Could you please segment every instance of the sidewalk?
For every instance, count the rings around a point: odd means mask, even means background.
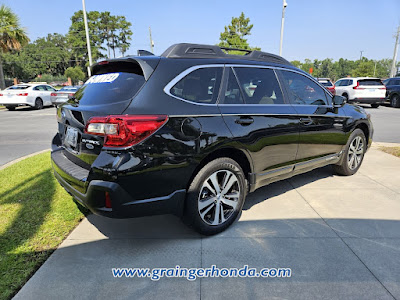
[[[14,299],[38,299],[47,298],[68,299],[117,298],[152,299],[269,299],[273,298],[298,299],[400,299],[400,159],[372,148],[367,154],[359,172],[351,177],[332,176],[330,166],[264,187],[249,195],[240,220],[224,233],[211,237],[201,237],[189,229],[173,216],[161,216],[122,220],[108,219],[91,215],[79,225],[19,292]],[[113,278],[111,267],[187,267],[209,267],[214,264],[221,268],[242,267],[246,265],[257,268],[270,267],[287,267],[292,269],[292,278],[206,278],[190,282],[185,279],[163,278],[156,282],[146,278]]]

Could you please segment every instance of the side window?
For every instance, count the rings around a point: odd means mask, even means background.
[[[343,80],[340,80],[336,82],[335,85],[336,86],[341,86],[343,82]]]
[[[300,74],[288,71],[281,71],[283,77],[286,84],[288,88],[289,95],[289,99],[292,104],[305,105],[327,105],[327,101],[325,93],[323,89],[310,79]]]
[[[46,90],[49,91],[55,91],[55,89],[53,87],[49,86],[45,86]]]
[[[353,85],[353,80],[348,80],[347,85],[348,86]]]
[[[41,86],[38,86],[34,89],[40,91],[45,91],[46,90],[44,86],[40,85]]]
[[[229,67],[228,79],[227,86],[225,93],[224,99],[220,100],[219,104],[243,104],[243,99],[238,83],[234,74],[232,70],[233,69]]]
[[[198,103],[207,104],[215,104],[218,94],[221,79],[222,69],[221,67],[213,67],[211,68],[204,68],[198,69],[192,72],[187,75],[182,79],[170,90],[171,94],[180,98],[190,101]]]
[[[241,87],[244,95],[246,104],[260,104],[265,105],[284,104],[283,96],[277,79],[275,73],[272,69],[262,68],[248,68],[236,67],[235,70]]]
[[[348,86],[349,84],[349,80],[343,80],[342,83],[341,87],[342,86]]]

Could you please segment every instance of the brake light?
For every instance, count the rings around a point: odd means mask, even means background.
[[[15,94],[18,96],[28,96],[28,93],[18,93],[20,94]]]
[[[386,87],[381,87],[378,89],[382,90],[386,90]]]
[[[52,93],[49,95],[53,96],[57,96],[57,93]]]
[[[124,115],[111,115],[106,117],[94,117],[90,118],[85,128],[85,133],[95,135],[104,136],[104,147],[128,147],[137,144],[154,133],[166,123],[169,117],[165,115],[138,115],[134,116]]]
[[[361,90],[366,89],[359,86],[359,82],[357,82],[357,85],[352,88],[355,89]]]
[[[0,96],[3,96],[3,94],[0,94]]]

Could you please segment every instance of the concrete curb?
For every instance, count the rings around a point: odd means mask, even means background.
[[[395,143],[379,142],[373,142],[372,145],[372,147],[376,148],[383,147],[381,146],[386,147],[400,147],[400,143]]]
[[[48,149],[43,150],[24,156],[9,162],[1,166],[0,165],[0,170],[2,170],[18,162],[30,157],[34,156],[38,154],[44,153],[49,151],[51,150],[50,148]]]

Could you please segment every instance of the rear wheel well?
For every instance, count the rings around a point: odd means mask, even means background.
[[[196,168],[193,173],[188,183],[187,188],[189,188],[189,186],[196,175],[206,164],[215,159],[223,157],[227,157],[232,159],[234,160],[239,164],[243,171],[245,176],[246,180],[249,181],[249,175],[251,172],[251,168],[249,160],[243,152],[237,149],[231,148],[223,148],[225,149],[220,149],[213,152],[207,155],[200,163]]]
[[[356,128],[358,128],[362,130],[365,136],[367,143],[368,145],[369,137],[369,130],[368,126],[364,123],[361,123],[357,125]]]

